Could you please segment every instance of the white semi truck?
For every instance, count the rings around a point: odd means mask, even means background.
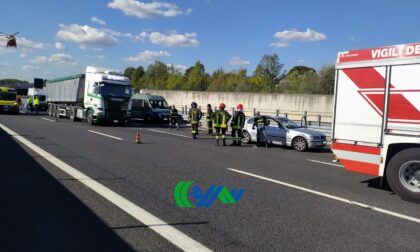
[[[130,80],[118,72],[109,69],[87,66],[85,74],[76,75],[49,80],[45,83],[48,95],[47,100],[49,104],[48,112],[50,116],[68,118],[72,121],[81,120],[85,120],[88,124],[109,123],[123,125],[127,123],[131,113],[131,98],[132,92]]]
[[[336,76],[334,114],[332,136],[332,149],[336,156],[347,170],[377,176],[385,176],[392,190],[405,199],[420,202],[420,43],[414,43],[387,47],[348,51],[339,53],[336,66]]]

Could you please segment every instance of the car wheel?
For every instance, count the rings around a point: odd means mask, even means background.
[[[93,119],[93,112],[92,110],[88,110],[87,115],[87,122],[89,125],[93,125],[94,124]]]
[[[419,158],[418,153],[420,153],[420,148],[410,148],[402,151],[393,156],[389,162],[387,166],[386,172],[386,176],[388,183],[392,190],[402,198],[406,200],[416,202],[420,202],[420,162]]]
[[[303,137],[297,136],[299,137],[294,138],[292,142],[292,148],[297,151],[303,152],[307,150],[308,149],[308,145],[307,140]]]
[[[251,142],[251,136],[249,132],[245,131],[243,133],[242,143],[247,144]]]

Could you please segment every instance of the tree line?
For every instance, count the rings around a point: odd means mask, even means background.
[[[287,71],[283,70],[285,64],[281,64],[277,54],[272,54],[268,55],[264,55],[250,76],[245,68],[228,72],[221,68],[217,69],[210,74],[206,72],[203,64],[199,61],[187,69],[183,72],[171,65],[167,65],[160,61],[156,61],[145,69],[143,66],[133,67],[125,68],[124,75],[129,78],[136,89],[180,90],[197,91],[241,92],[305,93],[308,94],[332,94],[334,87],[335,69],[334,64],[327,64],[321,67],[319,71],[309,67],[303,66],[296,66]]]

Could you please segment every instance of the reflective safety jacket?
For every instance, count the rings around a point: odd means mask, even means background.
[[[245,114],[241,111],[236,111],[233,116],[231,123],[232,130],[233,129],[243,129],[245,122]]]
[[[258,118],[258,116],[254,118],[254,122],[253,127],[256,126],[266,126],[268,125],[267,118],[266,116],[259,116]]]
[[[212,109],[210,108],[207,109],[206,120],[209,121],[207,122],[212,121],[214,114]]]
[[[171,112],[171,118],[176,118],[174,119],[178,118],[178,110],[176,109],[172,109]]]
[[[30,95],[30,97],[28,97],[27,102],[29,104],[33,104],[33,99]]]
[[[34,100],[33,104],[35,105],[33,106],[39,106],[40,104],[39,98],[37,96]]]
[[[215,113],[214,120],[214,127],[217,128],[227,128],[227,124],[228,122],[231,118],[231,116],[227,111],[223,110],[219,110]]]
[[[191,124],[198,124],[202,116],[202,112],[197,108],[191,108],[189,111],[188,115],[188,119]]]

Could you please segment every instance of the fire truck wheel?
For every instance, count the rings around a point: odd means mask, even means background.
[[[386,172],[386,177],[389,184],[392,190],[403,199],[420,203],[420,158],[419,154],[420,152],[420,148],[409,148],[399,152],[392,157],[388,165]]]

